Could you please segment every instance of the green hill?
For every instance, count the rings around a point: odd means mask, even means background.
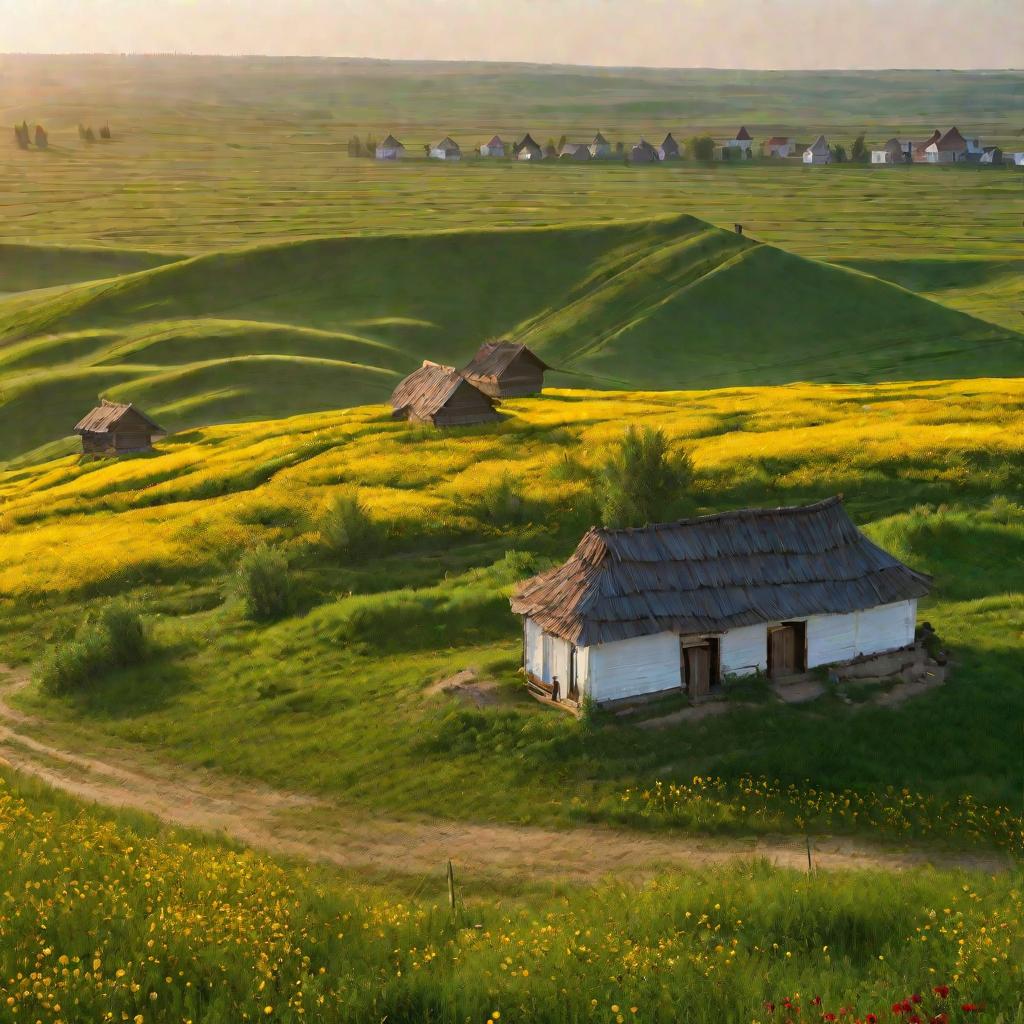
[[[27,292],[0,300],[0,451],[12,458],[61,438],[97,394],[135,399],[172,429],[213,422],[262,418],[383,401],[396,381],[427,357],[461,365],[486,338],[507,334],[524,339],[558,370],[551,382],[634,388],[680,388],[815,381],[857,381],[1016,374],[1024,367],[1024,336],[937,304],[869,274],[807,260],[685,215],[635,223],[327,238],[206,255],[77,285]]]

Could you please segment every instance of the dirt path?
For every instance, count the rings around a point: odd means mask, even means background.
[[[505,879],[591,881],[606,875],[642,877],[669,866],[697,866],[760,857],[782,866],[806,869],[807,851],[800,837],[761,837],[744,840],[647,835],[591,827],[563,830],[481,823],[405,821],[366,815],[329,800],[282,791],[216,773],[144,758],[137,750],[105,748],[102,756],[86,755],[38,739],[48,723],[15,710],[0,696],[0,756],[17,770],[84,800],[146,812],[170,824],[217,833],[273,853],[327,863],[381,877],[438,871],[448,857],[473,877],[499,876]],[[1008,860],[994,854],[940,854],[882,849],[855,839],[816,840],[815,865],[820,868],[880,867],[893,870],[928,864],[996,871],[1008,867]],[[27,674],[0,668],[0,682],[4,696],[27,685]]]

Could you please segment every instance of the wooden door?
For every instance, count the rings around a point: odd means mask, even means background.
[[[798,670],[797,655],[796,632],[795,628],[791,626],[781,626],[769,630],[768,639],[768,658],[769,674],[773,676],[783,676],[793,674]]]
[[[708,646],[685,647],[683,653],[685,661],[687,692],[691,698],[705,696],[710,692],[711,680],[711,665],[710,650]]]

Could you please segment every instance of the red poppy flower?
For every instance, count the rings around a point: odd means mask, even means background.
[[[920,1004],[922,1001],[922,995],[915,993],[909,998],[913,1004]]]
[[[918,1014],[913,1014],[907,1018],[907,1024],[924,1024],[922,1019]]]
[[[965,1003],[961,1005],[961,1010],[966,1013],[980,1012],[984,1007],[981,1004]]]
[[[949,985],[944,984],[933,987],[933,993],[943,1000],[948,997],[950,990]]]
[[[834,1022],[838,1019],[835,1013],[828,1012],[828,1013],[823,1014],[822,1020],[826,1022]]]
[[[904,1012],[904,1008],[902,1004],[898,1002],[893,1004],[891,1008],[891,1012],[895,1015],[900,1015]]]
[[[819,995],[815,995],[811,1000],[812,1005],[816,1006],[821,1005],[822,1001],[821,997]]]
[[[944,1011],[930,1018],[929,1024],[948,1024],[949,1019],[947,1014]]]
[[[865,1017],[865,1024],[878,1024],[878,1019],[876,1014],[868,1012]]]
[[[769,1013],[774,1013],[775,1009],[775,1004],[769,1001],[763,1002],[763,1005],[765,1010]]]

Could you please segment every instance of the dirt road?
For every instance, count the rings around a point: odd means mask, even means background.
[[[761,837],[744,840],[649,835],[591,827],[562,830],[483,823],[406,821],[371,816],[327,799],[277,790],[217,773],[151,759],[136,749],[104,746],[102,754],[78,752],[39,738],[53,733],[45,721],[21,714],[5,698],[29,682],[25,672],[0,668],[0,756],[17,770],[84,800],[146,812],[167,823],[215,833],[273,853],[336,865],[376,878],[436,871],[449,858],[474,877],[499,877],[510,880],[591,882],[607,875],[640,878],[672,866],[692,867],[761,857],[781,866],[807,869],[807,850],[800,837]],[[1008,867],[1008,860],[996,854],[953,854],[887,850],[859,840],[843,838],[815,841],[815,867],[822,869],[879,867],[895,871],[924,864],[995,871]]]

